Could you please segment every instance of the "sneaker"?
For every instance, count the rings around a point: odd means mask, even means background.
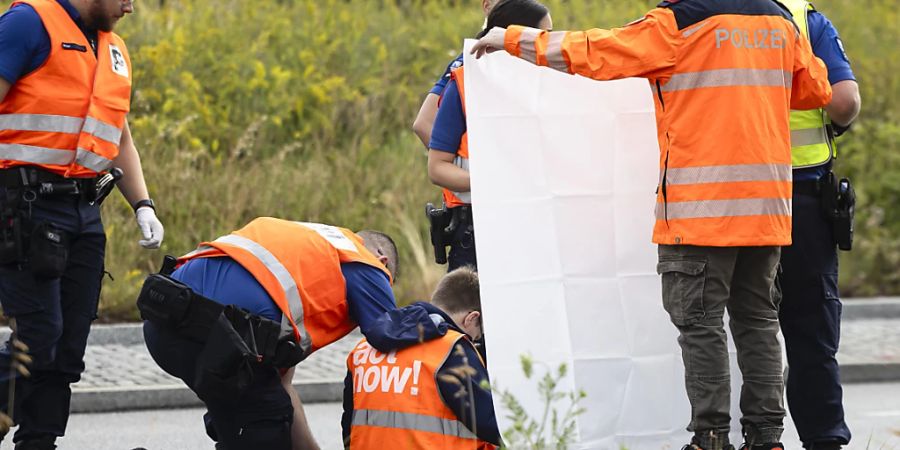
[[[841,450],[843,446],[839,443],[834,441],[829,441],[827,442],[817,442],[812,444],[808,449],[811,450]]]
[[[745,443],[740,448],[740,450],[784,450],[784,445],[779,442],[771,443],[754,445],[750,446]]]
[[[40,438],[21,441],[15,444],[15,450],[52,450],[56,449],[55,440],[56,442],[56,436],[48,436]]]

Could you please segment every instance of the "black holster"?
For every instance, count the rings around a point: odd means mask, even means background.
[[[281,368],[293,366],[306,356],[296,343],[293,334],[282,333],[281,324],[232,305],[223,305],[196,293],[188,286],[162,273],[150,275],[146,278],[137,302],[141,318],[174,331],[184,338],[208,345],[228,345],[256,363],[272,365]],[[243,344],[236,347],[232,346],[234,339],[224,339],[223,336],[238,337]],[[168,258],[163,271],[171,268]]]
[[[445,204],[439,209],[434,207],[433,203],[427,203],[425,211],[430,225],[430,236],[435,256],[435,262],[438,264],[447,264],[447,254],[446,247],[452,243],[455,230],[459,223],[459,216],[455,210],[459,208],[448,209]]]
[[[833,236],[839,249],[847,251],[852,250],[856,196],[852,184],[848,178],[837,179],[833,172],[830,172],[820,180],[821,202],[826,217],[832,222]]]

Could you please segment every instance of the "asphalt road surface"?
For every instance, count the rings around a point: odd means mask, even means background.
[[[69,434],[58,441],[59,450],[129,450],[139,446],[151,450],[213,449],[212,443],[205,435],[202,424],[202,409],[186,409],[94,414],[78,414],[71,417],[68,426]],[[900,449],[900,383],[845,385],[845,407],[847,411],[847,419],[854,434],[854,439],[848,449],[885,450]],[[341,405],[336,403],[306,405],[307,415],[314,433],[323,449],[342,449],[340,423]],[[792,425],[788,419],[784,440],[788,450],[800,449],[800,444]],[[12,450],[12,444],[5,440],[0,446],[0,450]]]

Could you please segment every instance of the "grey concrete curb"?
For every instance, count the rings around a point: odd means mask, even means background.
[[[842,320],[888,319],[893,319],[900,318],[900,297],[872,297],[870,298],[852,298],[843,300],[842,316]]]
[[[71,409],[73,413],[94,413],[160,409],[200,407],[203,405],[196,395],[183,384],[147,387],[131,387],[99,388],[80,390],[73,390],[71,402]],[[293,383],[303,402],[308,403],[341,402],[343,394],[343,380],[314,380]]]
[[[857,384],[881,382],[895,382],[900,380],[900,363],[892,363],[876,364],[849,364],[840,366],[840,376],[842,384]]]

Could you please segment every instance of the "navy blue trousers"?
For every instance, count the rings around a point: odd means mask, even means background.
[[[469,266],[477,270],[477,262],[474,233],[474,228],[472,218],[470,212],[465,219],[461,220],[454,232],[453,240],[450,246],[450,250],[448,256],[448,272],[452,271],[460,267]]]
[[[293,418],[293,408],[290,398],[281,383],[278,371],[271,366],[258,366],[254,369],[253,378],[247,389],[241,393],[221,392],[213,396],[195,390],[197,362],[204,345],[188,340],[168,329],[157,326],[151,322],[144,321],[144,334],[146,345],[155,362],[169,374],[181,379],[193,390],[204,403],[208,411],[204,418],[207,434],[217,443],[216,448],[226,450],[254,450],[258,449],[291,450],[290,428]]]
[[[105,235],[98,206],[91,205],[79,196],[37,198],[31,205],[31,219],[34,223],[51,222],[64,231],[69,239],[68,258],[64,273],[60,278],[37,278],[32,275],[28,263],[0,266],[0,299],[5,315],[16,318],[19,339],[29,346],[34,361],[29,378],[17,378],[14,419],[19,425],[14,442],[42,437],[64,435],[69,414],[71,392],[70,384],[78,382],[85,367],[83,359],[91,322],[96,318],[102,277],[104,270]],[[10,365],[8,341],[0,352],[0,407],[7,411]]]
[[[781,260],[782,272],[780,279],[783,295],[780,312],[781,329],[785,340],[788,363],[787,398],[790,411],[802,442],[807,448],[818,442],[836,442],[847,444],[852,436],[844,420],[839,370],[836,355],[839,343],[841,308],[837,285],[838,273],[838,260],[836,246],[832,234],[832,226],[822,211],[819,198],[806,195],[795,195],[793,199],[793,246],[783,248]]]

